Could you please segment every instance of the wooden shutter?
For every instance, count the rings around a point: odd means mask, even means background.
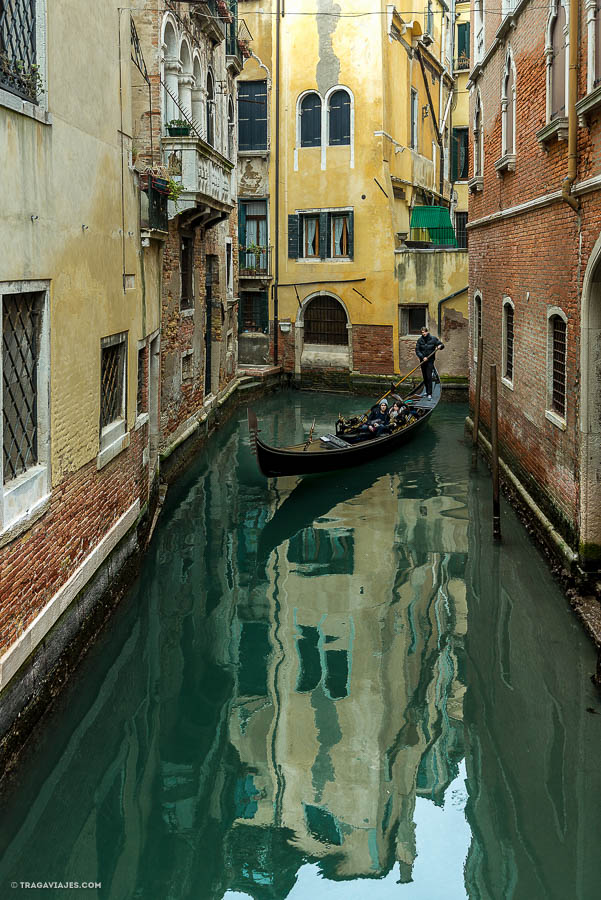
[[[350,98],[347,92],[343,90],[333,92],[330,98],[329,107],[329,145],[350,145]]]
[[[288,257],[290,258],[297,259],[299,255],[299,245],[300,217],[296,214],[288,215]]]
[[[328,224],[329,216],[327,212],[321,212],[319,215],[319,255],[321,259],[325,259],[329,255],[328,242]]]
[[[470,23],[462,23],[457,26],[457,55],[459,59],[464,58],[469,59],[470,53]]]
[[[244,202],[239,202],[238,207],[238,238],[239,248],[246,248],[246,206]]]
[[[300,112],[301,118],[300,128],[301,132],[301,147],[321,146],[321,98],[316,93],[311,93],[304,97],[301,103],[301,108]]]

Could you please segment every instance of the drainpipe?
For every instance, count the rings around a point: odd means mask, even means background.
[[[279,225],[280,209],[279,187],[280,177],[280,32],[281,0],[277,0],[276,7],[276,42],[275,85],[275,186],[274,190],[275,198],[275,215],[274,222],[275,226],[274,245],[275,260],[274,271],[273,297],[274,309],[274,365],[278,366],[278,345],[279,311],[278,293],[279,273],[280,229]]]
[[[569,43],[569,69],[568,92],[568,171],[567,176],[561,184],[562,198],[574,211],[579,212],[579,201],[570,193],[577,173],[577,124],[576,109],[578,65],[578,17],[579,9],[578,0],[570,0]]]

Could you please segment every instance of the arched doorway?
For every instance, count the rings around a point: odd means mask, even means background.
[[[307,297],[303,302],[297,318],[297,341],[295,359],[295,368],[299,375],[302,369],[320,370],[331,369],[350,371],[352,367],[352,328],[347,310],[343,302],[336,295],[326,292],[318,292]]]
[[[597,241],[589,259],[583,283],[581,318],[581,352],[580,443],[580,488],[579,549],[582,563],[597,569],[601,564],[601,236]]]

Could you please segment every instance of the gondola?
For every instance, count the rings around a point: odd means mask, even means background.
[[[310,435],[308,440],[300,444],[279,448],[270,446],[261,440],[256,415],[252,409],[248,408],[248,423],[251,440],[251,446],[255,453],[260,471],[267,477],[316,474],[362,465],[400,447],[411,439],[427,422],[439,403],[441,395],[441,385],[438,375],[435,370],[431,401],[422,393],[423,383],[404,400],[408,412],[404,423],[385,435],[363,439],[356,425],[360,419],[348,421],[341,419],[336,423],[336,434],[326,434],[317,439]]]

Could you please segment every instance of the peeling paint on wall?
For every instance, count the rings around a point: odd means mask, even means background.
[[[329,0],[318,0],[318,7],[317,26],[319,38],[319,59],[316,69],[316,79],[319,92],[323,95],[333,86],[339,84],[340,70],[340,61],[333,51],[332,36],[337,27],[341,10],[340,5]]]

